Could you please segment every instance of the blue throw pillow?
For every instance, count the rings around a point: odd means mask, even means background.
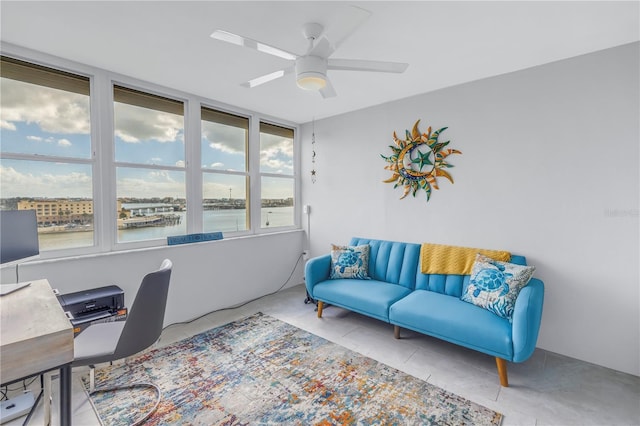
[[[332,245],[331,256],[331,262],[330,279],[338,279],[342,278],[355,279],[369,279],[368,270],[370,247],[369,245],[349,246],[340,246]]]
[[[535,266],[524,266],[495,260],[481,254],[477,254],[472,270],[468,286],[461,296],[462,300],[484,308],[501,317],[512,320],[516,300],[521,289],[527,285],[535,270]]]

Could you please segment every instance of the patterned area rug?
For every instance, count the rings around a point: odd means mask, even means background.
[[[208,331],[165,347],[153,350],[119,365],[104,367],[96,372],[96,387],[135,382],[154,382],[162,391],[162,400],[158,409],[144,425],[259,425],[292,424],[310,425],[389,424],[405,425],[422,424],[447,425],[500,425],[502,415],[435,386],[274,318],[259,313],[250,317]],[[106,392],[93,395],[92,400],[104,425],[127,425],[153,403],[154,393],[136,389],[129,391]]]

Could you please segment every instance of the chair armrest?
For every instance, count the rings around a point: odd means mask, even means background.
[[[325,255],[310,259],[306,264],[305,269],[305,282],[308,293],[313,298],[314,296],[313,291],[313,287],[318,283],[328,279],[330,272],[331,257],[330,253]]]
[[[524,361],[530,357],[535,349],[542,315],[544,296],[544,284],[540,279],[532,278],[528,284],[522,289],[517,298],[514,310],[512,325],[512,337],[514,349],[513,362],[520,362]]]

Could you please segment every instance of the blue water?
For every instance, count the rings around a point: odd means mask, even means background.
[[[246,222],[246,210],[208,210],[203,212],[203,232],[227,232],[246,231],[249,226]],[[172,212],[166,214],[176,214],[182,217],[179,225],[171,226],[152,227],[118,230],[118,242],[127,242],[154,239],[163,239],[169,236],[183,235],[187,233],[185,216],[187,212]],[[40,248],[42,251],[56,249],[89,246],[93,245],[93,232],[63,232],[65,233],[43,234],[39,235]],[[271,228],[294,225],[294,207],[271,207],[261,209],[261,228]]]

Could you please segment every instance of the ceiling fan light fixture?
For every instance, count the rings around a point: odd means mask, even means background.
[[[306,72],[298,74],[297,79],[297,85],[301,88],[307,90],[319,90],[324,88],[327,84],[326,77],[324,74],[316,72]]]
[[[310,55],[308,56],[299,57],[296,61],[296,80],[298,87],[307,90],[319,90],[323,88],[327,85],[327,79],[326,75],[327,67],[327,59]]]

